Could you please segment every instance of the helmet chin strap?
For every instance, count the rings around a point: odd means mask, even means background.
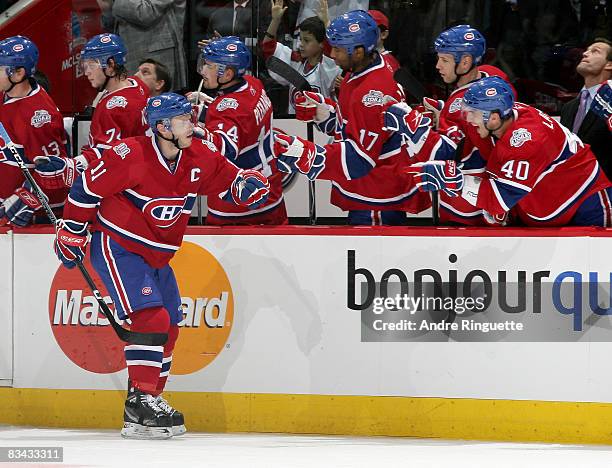
[[[28,79],[28,77],[26,76],[21,80],[17,82],[12,81],[11,77],[12,75],[12,74],[8,76],[8,79],[11,84],[11,86],[4,92],[7,94],[17,85],[21,83],[22,83]]]
[[[450,83],[450,84],[455,85],[457,85],[458,81],[464,76],[471,72],[476,66],[475,62],[473,60],[471,66],[467,71],[463,73],[459,73],[458,70],[459,63],[455,63],[454,71],[456,76],[455,80]]]
[[[222,88],[221,87],[231,83],[236,77],[234,73],[234,77],[227,81],[223,82],[221,82],[220,77],[223,76],[224,71],[221,75],[217,75],[217,86],[214,91],[218,91]],[[226,68],[223,70],[227,69],[227,65]]]
[[[106,88],[110,79],[111,78],[115,76],[111,76],[107,75],[104,71],[105,79],[104,84],[97,88],[97,91],[100,92],[104,91]]]
[[[500,123],[498,127],[493,129],[490,129],[488,126],[488,119],[485,123],[484,121],[484,126],[487,131],[489,136],[495,136],[494,133],[495,132],[501,129],[504,123],[505,119],[501,119],[501,115],[500,117]]]
[[[348,53],[349,61],[349,72],[353,73],[354,68],[353,59],[353,55],[351,52],[349,55]]]
[[[172,138],[167,138],[160,134],[161,133],[156,134],[162,139],[166,141],[170,142],[179,150],[185,149],[179,145],[179,141],[176,137],[172,131]]]
[[[354,66],[353,57],[353,53],[351,53],[349,55],[348,53],[349,61],[349,72],[354,73]],[[364,54],[365,52],[365,47],[364,49]],[[353,51],[354,53],[355,49],[353,49]],[[369,66],[369,63],[368,65],[365,66]],[[371,61],[370,64],[372,63]]]
[[[112,75],[107,75],[106,71],[108,67],[104,67],[103,70],[103,72],[105,76],[105,80],[103,85],[97,88],[97,91],[100,92],[104,91],[106,88],[110,79],[115,77],[117,76],[116,73]]]

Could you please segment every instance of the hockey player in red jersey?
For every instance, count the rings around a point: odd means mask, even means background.
[[[445,102],[424,98],[425,108],[432,113],[435,127],[441,134],[447,136],[459,146],[454,159],[461,165],[464,172],[476,176],[483,173],[486,155],[492,148],[492,140],[480,141],[477,149],[473,140],[481,140],[476,131],[461,118],[461,102],[465,93],[473,83],[484,77],[492,75],[507,79],[506,75],[495,67],[481,64],[486,51],[486,42],[484,36],[477,30],[468,25],[459,25],[443,31],[436,39],[434,45],[438,57],[436,68],[445,84],[457,86]],[[452,198],[443,192],[440,196],[440,221],[468,225],[487,225],[486,221],[481,210],[476,209],[461,198]]]
[[[134,77],[128,77],[124,64],[127,51],[121,38],[113,34],[101,34],[91,39],[86,45],[81,53],[80,64],[83,72],[93,87],[103,94],[97,104],[93,115],[90,129],[89,146],[106,148],[115,144],[123,138],[144,135],[147,126],[144,120],[143,112],[148,96],[148,89],[141,80]]]
[[[296,136],[276,135],[275,149],[281,170],[306,174],[311,179],[332,180],[331,203],[348,212],[348,222],[354,225],[403,225],[406,220],[406,211],[419,212],[428,206],[429,198],[420,194],[414,185],[409,185],[411,178],[406,178],[403,170],[407,165],[407,160],[401,153],[402,137],[382,128],[381,112],[385,103],[403,101],[403,93],[395,81],[391,70],[375,49],[380,32],[373,18],[364,11],[355,10],[334,19],[327,30],[328,41],[332,47],[332,56],[340,67],[348,72],[342,83],[338,106],[318,93],[304,92],[296,101],[296,117],[301,120],[315,122],[320,130],[336,137],[334,142],[323,147]]]
[[[168,340],[164,346],[126,345],[125,351],[129,380],[122,435],[129,438],[167,438],[184,432],[184,417],[167,403],[162,396],[172,360],[172,354],[179,331],[178,324],[182,318],[181,299],[174,274],[168,263],[181,244],[191,211],[198,195],[222,197],[230,202],[255,209],[267,200],[268,182],[261,173],[251,170],[241,170],[223,157],[209,141],[193,139],[192,106],[184,97],[170,92],[149,99],[146,109],[146,118],[152,130],[151,135],[124,139],[115,146],[104,151],[101,158],[78,177],[71,188],[63,218],[59,221],[55,243],[56,254],[68,269],[74,267],[76,259],[83,259],[86,245],[91,241],[91,262],[110,293],[119,318],[131,320],[131,330],[148,333],[168,333]],[[87,232],[90,223],[93,234]]]
[[[35,44],[24,36],[15,36],[0,41],[0,120],[12,139],[19,144],[19,150],[28,167],[32,170],[37,156],[66,156],[66,133],[64,129],[62,117],[56,105],[47,93],[32,77],[36,69],[39,53]],[[0,154],[0,225],[8,222],[17,226],[25,226],[31,223],[35,212],[41,205],[31,192],[31,188],[10,152],[5,147]],[[43,174],[32,171],[35,179],[48,197],[52,208],[59,208],[63,205],[68,190],[50,186]],[[0,142],[0,146],[4,146],[4,142]]]
[[[440,190],[452,197],[460,196],[474,207],[481,209],[490,220],[503,223],[510,210],[520,223],[529,226],[550,226],[581,225],[610,226],[612,185],[603,172],[588,145],[584,145],[579,138],[549,116],[530,106],[514,102],[514,95],[511,86],[499,77],[486,77],[473,84],[464,95],[462,101],[462,116],[478,134],[482,143],[494,136],[494,146],[487,158],[485,172],[480,178],[465,173],[452,161],[432,161],[416,163],[412,169],[420,189],[428,191]]]
[[[205,127],[200,128],[200,132],[219,149],[226,158],[242,169],[252,169],[260,171],[268,178],[271,187],[268,201],[256,210],[250,210],[245,207],[228,202],[216,197],[209,198],[206,224],[219,225],[244,224],[258,224],[275,225],[288,223],[282,188],[282,174],[278,171],[272,150],[272,105],[259,79],[245,74],[251,63],[251,52],[238,37],[223,37],[212,41],[202,50],[197,70],[203,78],[203,84],[206,89],[213,89],[218,91],[214,101],[208,105],[205,121]]]
[[[76,176],[99,158],[102,151],[116,144],[123,138],[144,135],[148,128],[143,115],[149,92],[147,87],[138,77],[128,77],[124,64],[127,51],[121,38],[114,34],[105,34],[94,36],[85,46],[80,57],[80,66],[93,87],[97,89],[101,94],[92,117],[88,144],[81,154],[72,159],[68,158],[52,157],[45,162],[41,160],[37,167],[38,172],[45,175],[48,181],[56,186],[71,186]]]

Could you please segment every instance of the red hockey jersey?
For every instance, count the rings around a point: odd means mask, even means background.
[[[382,129],[383,125],[382,112],[389,100],[404,101],[403,91],[393,79],[393,73],[389,65],[377,54],[371,66],[356,74],[347,74],[342,82],[334,129],[335,141],[325,146],[325,167],[317,178],[331,180],[332,184],[331,202],[343,210],[398,210],[418,213],[429,206],[430,200],[428,195],[418,191],[411,177],[406,172],[409,160],[402,151],[402,140],[400,135]],[[331,125],[324,124],[319,128],[330,129]]]
[[[128,78],[129,85],[116,91],[104,94],[98,103],[93,114],[90,130],[89,143],[90,147],[96,147],[108,148],[125,138],[144,135],[148,127],[144,118],[144,110],[149,94],[148,88],[136,77]]]
[[[154,136],[144,136],[125,139],[115,146],[104,151],[101,158],[78,177],[71,189],[64,213],[64,218],[82,222],[93,222],[93,230],[103,231],[126,249],[141,256],[154,268],[160,268],[168,263],[180,246],[192,210],[198,195],[208,195],[211,199],[227,191],[240,169],[223,157],[210,142],[194,139],[190,147],[181,151],[172,171],[159,149]]]
[[[24,146],[26,164],[30,169],[34,168],[34,157],[39,156],[54,156],[67,157],[66,149],[67,139],[62,117],[56,105],[46,91],[31,79],[32,90],[27,96],[19,98],[10,98],[4,93],[0,91],[0,120],[14,143]],[[5,160],[0,166],[0,200],[5,199],[24,183],[23,173],[15,163]],[[51,206],[56,207],[62,206],[67,194],[67,189],[55,190],[50,190],[45,187],[44,178],[34,171],[30,170],[37,182],[49,197]]]
[[[528,105],[516,103],[514,107],[514,122],[497,142],[487,159],[486,170],[478,189],[476,199],[467,195],[463,195],[478,207],[493,215],[502,215],[512,209],[524,224],[531,226],[558,226],[567,225],[584,199],[611,185],[601,169],[589,146],[582,143],[578,137],[546,114]]]
[[[400,67],[400,65],[398,61],[392,53],[391,51],[386,50],[381,53],[381,55],[385,61],[390,67],[393,73],[395,73]]]
[[[225,157],[241,169],[254,169],[263,173],[268,179],[270,186],[268,201],[257,209],[253,210],[224,201],[217,197],[208,198],[209,217],[206,224],[234,224],[243,221],[257,223],[259,219],[263,221],[266,213],[279,209],[284,213],[284,204],[282,188],[282,174],[278,171],[272,149],[272,104],[266,93],[260,80],[251,76],[245,76],[243,81],[235,86],[222,90],[208,108],[205,123],[206,127],[211,133],[212,141]],[[286,220],[286,213],[274,218],[275,222],[281,223]]]
[[[483,174],[487,155],[493,150],[493,142],[492,137],[484,140],[479,136],[476,128],[466,122],[461,116],[461,105],[465,94],[474,81],[455,89],[448,98],[440,115],[438,130],[442,134],[457,142],[464,137],[460,162],[463,164],[462,171],[466,174],[476,175]],[[440,218],[442,222],[454,222],[467,225],[488,225],[481,210],[471,205],[461,198],[450,197],[441,191],[439,199],[440,203]],[[481,65],[479,69],[481,78],[489,76],[498,76],[505,80],[509,79],[506,74],[498,68],[488,65]],[[478,141],[478,149],[474,143]]]

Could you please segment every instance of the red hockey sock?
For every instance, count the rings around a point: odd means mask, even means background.
[[[171,325],[168,332],[168,340],[164,346],[163,354],[163,358],[161,372],[159,378],[155,395],[162,393],[166,384],[172,362],[172,355],[179,332],[179,327],[176,325]]]
[[[151,346],[130,344],[125,346],[125,357],[128,368],[128,374],[133,386],[146,393],[155,395],[159,379],[160,370],[162,365],[164,346]],[[129,316],[132,323],[131,328],[132,331],[149,333],[167,333],[170,326],[170,321],[169,314],[165,308],[161,307],[154,307],[136,311]]]

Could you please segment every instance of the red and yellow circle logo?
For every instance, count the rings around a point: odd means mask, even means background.
[[[232,328],[234,315],[234,300],[230,282],[224,269],[214,256],[197,244],[185,242],[170,263],[174,271],[182,298],[183,320],[179,323],[180,333],[175,348],[170,373],[174,375],[190,374],[199,371],[212,362],[225,346]],[[49,297],[49,317],[52,331],[58,344],[66,356],[79,367],[94,373],[113,373],[126,368],[123,349],[125,344],[119,340],[101,311],[94,296],[88,288],[78,269],[68,270],[60,266],[57,271],[52,282]],[[109,295],[87,258],[85,263],[106,302],[111,303]],[[108,305],[114,313],[113,304]]]

